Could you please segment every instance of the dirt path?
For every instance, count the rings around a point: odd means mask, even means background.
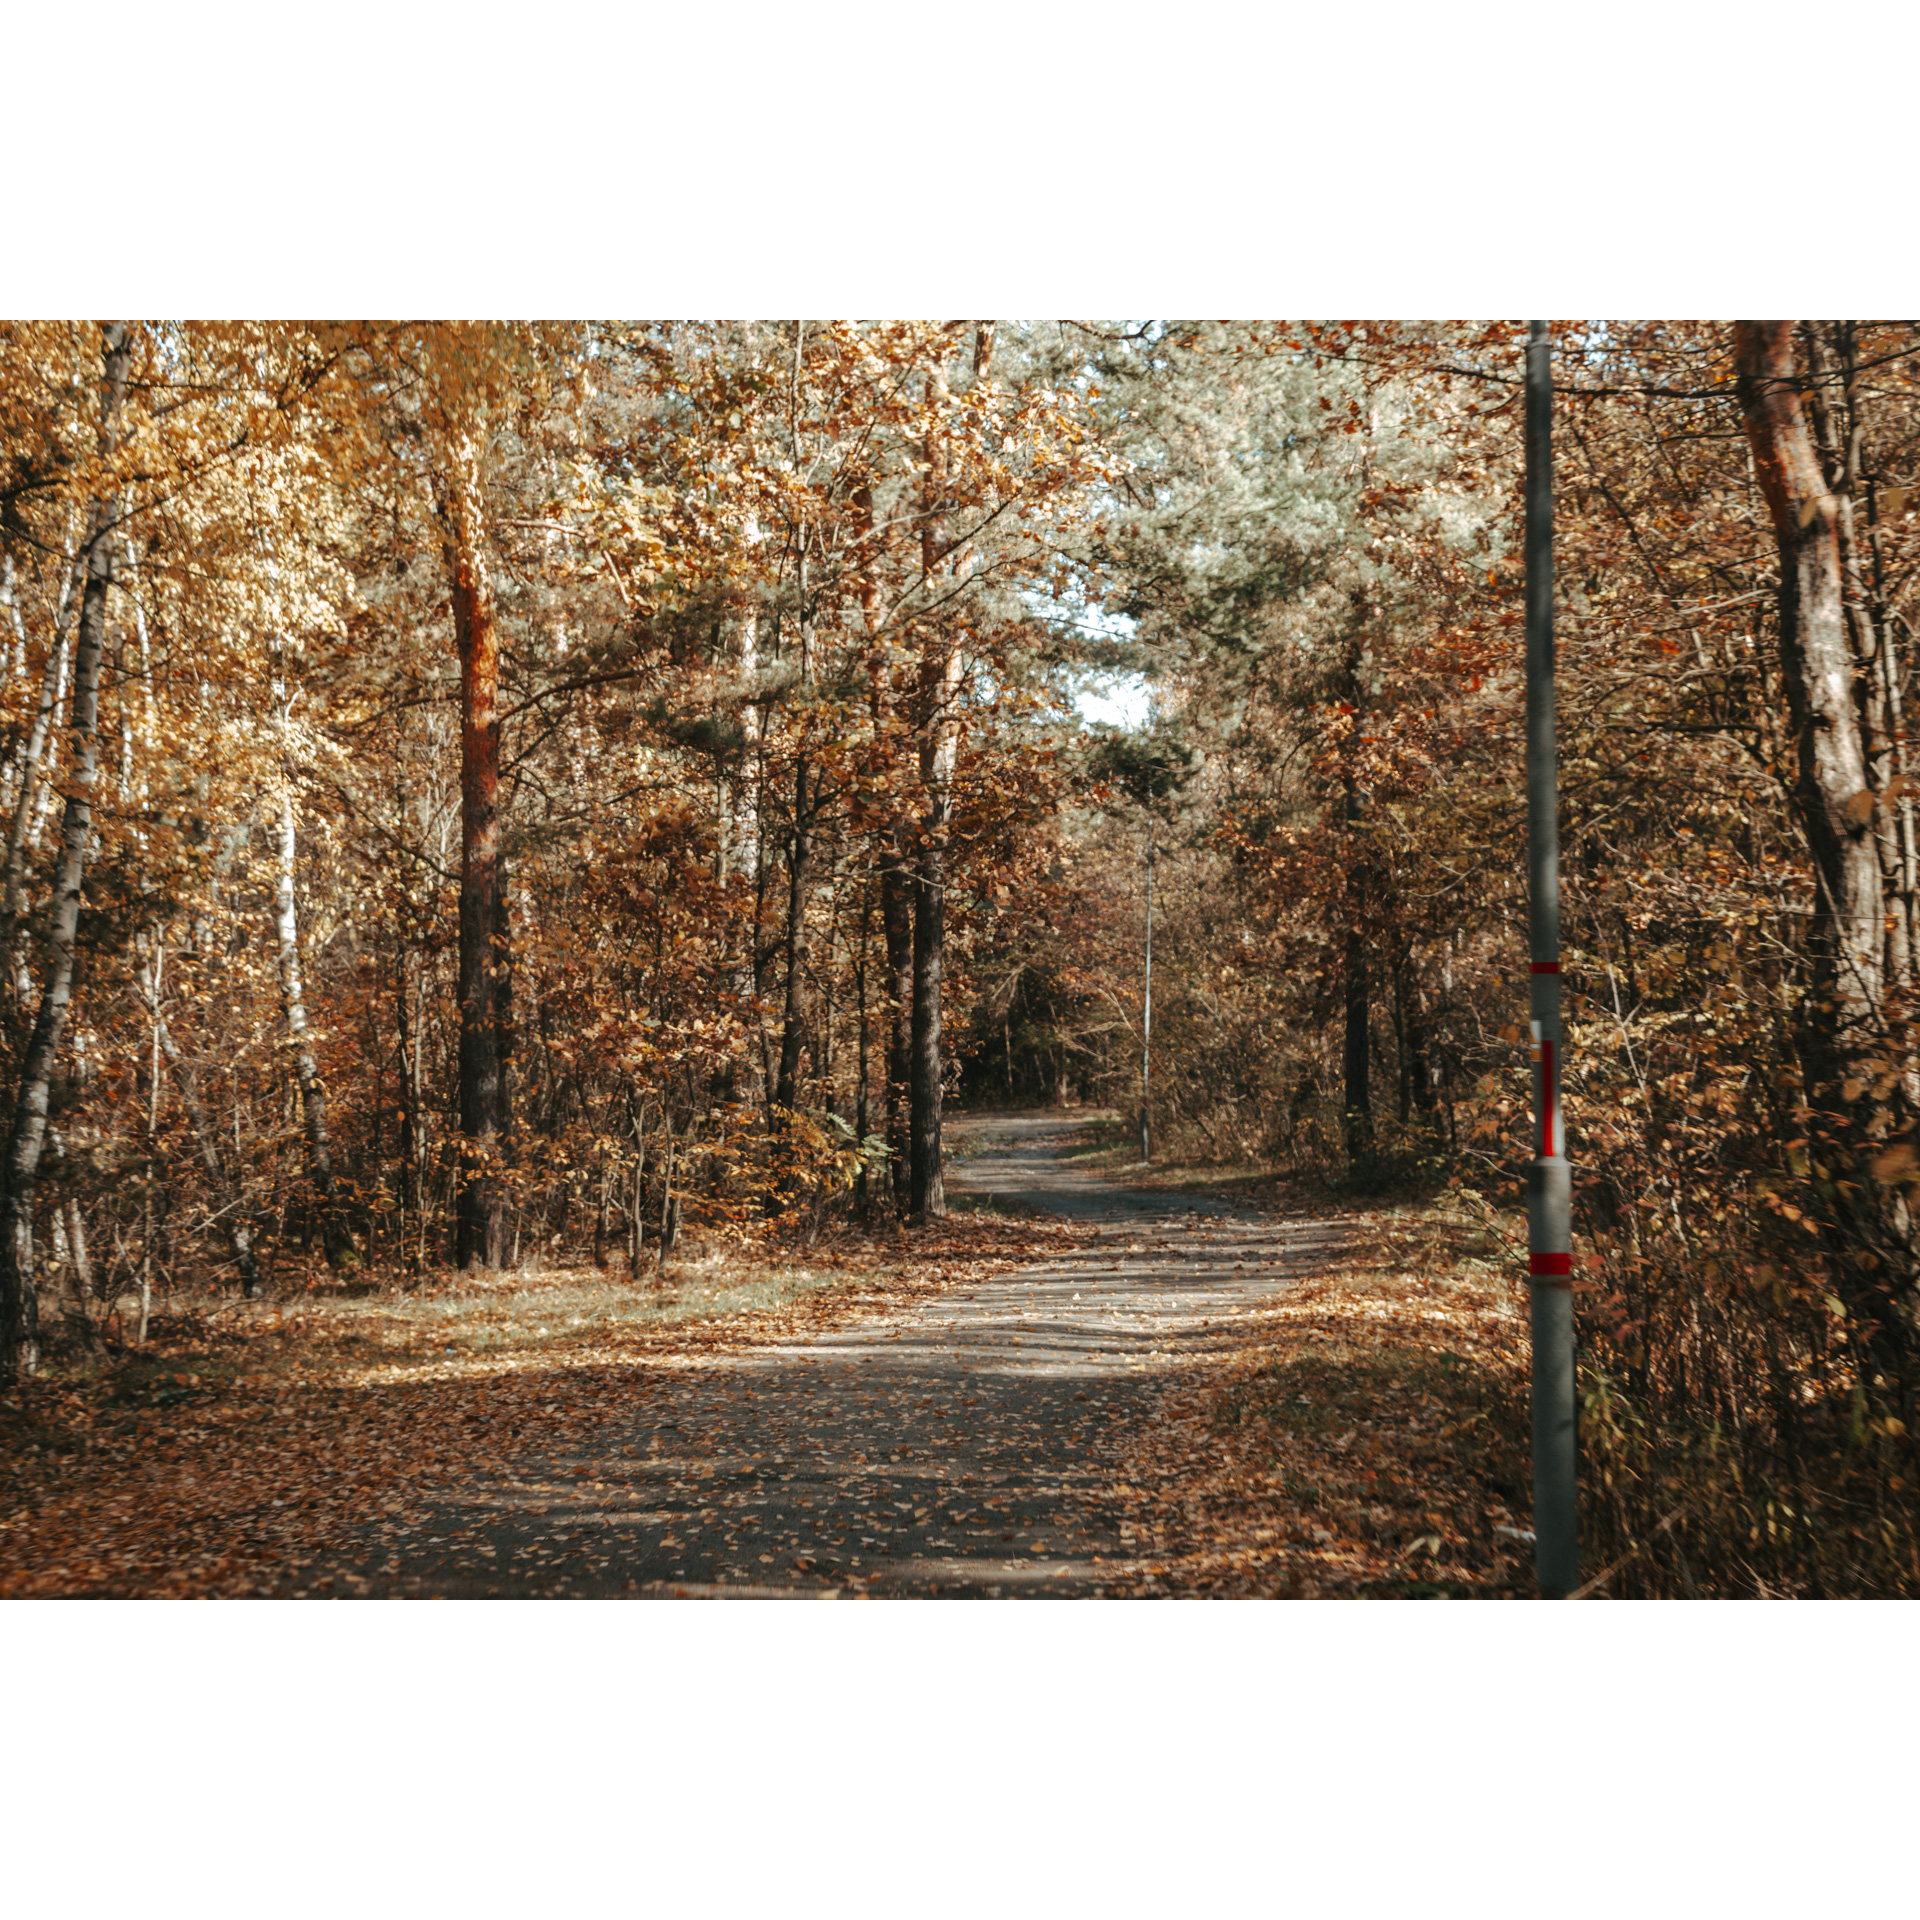
[[[988,1116],[951,1122],[949,1192],[1015,1202],[1093,1222],[1097,1233],[1073,1252],[868,1324],[649,1376],[628,1420],[606,1426],[589,1449],[525,1457],[477,1474],[466,1496],[439,1504],[400,1550],[367,1542],[373,1558],[330,1583],[331,1591],[431,1595],[957,1595],[1078,1597],[1131,1588],[1134,1560],[1103,1500],[1119,1453],[1147,1419],[1179,1358],[1205,1347],[1231,1316],[1324,1258],[1338,1236],[1330,1223],[1266,1220],[1214,1200],[1140,1190],[1063,1162],[1080,1122],[1058,1116]]]

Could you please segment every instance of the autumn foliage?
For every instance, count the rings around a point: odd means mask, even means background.
[[[831,1207],[891,1208],[888,1159],[937,1148],[941,1057],[917,1113],[886,1071],[889,1033],[916,1018],[916,989],[885,967],[881,890],[964,936],[1050,810],[1059,697],[1034,666],[1046,639],[1025,601],[1104,467],[1079,393],[988,323],[755,327],[174,326],[13,325],[2,341],[7,585],[8,1048],[32,1138],[15,1151],[8,1368],[33,1368],[44,1340],[139,1339],[151,1303],[232,1275],[251,1293],[323,1255],[335,1272],[512,1266],[562,1250],[641,1272],[682,1233],[813,1232]],[[937,1017],[937,969],[917,1011]]]
[[[1920,1573],[1914,1534],[1913,806],[1906,725],[1916,340],[1902,325],[1557,324],[1556,500],[1563,940],[1581,1367],[1584,1553],[1644,1593],[1906,1592]],[[1098,558],[1160,679],[1160,727],[1205,748],[1205,769],[1175,813],[1182,853],[1160,871],[1154,1024],[1160,1136],[1189,1156],[1255,1157],[1352,1191],[1449,1192],[1500,1217],[1518,1201],[1528,1153],[1520,533],[1520,329],[1355,324],[1178,328],[1109,345],[1108,386],[1130,390],[1143,430]],[[1086,845],[1106,877],[1106,967],[1140,951],[1139,809],[1120,805]],[[1124,1100],[1137,1067],[1138,988],[1115,1026],[1087,996],[1070,1021],[1086,1092]],[[1052,949],[1057,969],[1090,949],[1081,935]]]
[[[13,323],[0,326],[0,811],[7,833],[0,1038],[9,1145],[0,1190],[0,1364],[15,1383],[143,1346],[158,1321],[216,1298],[576,1267],[650,1285],[693,1248],[805,1246],[824,1232],[939,1219],[942,1103],[1136,1100],[1145,840],[1156,844],[1154,1137],[1174,1156],[1272,1166],[1327,1197],[1426,1196],[1501,1232],[1527,1159],[1517,324],[963,322],[516,325]],[[1905,323],[1556,323],[1562,914],[1581,1358],[1584,1550],[1648,1593],[1908,1593],[1915,1584],[1917,836],[1908,728],[1920,341]],[[1090,735],[1070,715],[1087,671],[1139,675],[1155,706],[1144,727]]]

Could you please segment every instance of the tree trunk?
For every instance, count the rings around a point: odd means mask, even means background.
[[[220,1224],[239,1271],[243,1296],[258,1298],[263,1284],[254,1249],[252,1226],[241,1210],[240,1197],[226,1170],[215,1127],[202,1102],[195,1077],[185,1063],[156,1003],[151,1001],[156,1037],[168,1063],[190,1125]]]
[[[27,832],[27,846],[37,852],[50,806],[53,790],[49,780],[43,779],[37,783],[37,791]],[[54,699],[55,723],[63,707],[67,708],[69,731],[72,723],[69,696],[69,682],[71,662],[71,648],[62,647],[57,650],[58,675]]]
[[[60,1204],[60,1217],[63,1223],[73,1275],[73,1289],[84,1316],[95,1298],[95,1287],[84,1221],[78,1201],[69,1194]],[[47,1131],[47,1145],[57,1169],[65,1170],[69,1164],[64,1141],[58,1128],[49,1124]]]
[[[1900,677],[1877,566],[1870,581],[1858,522],[1871,506],[1860,499],[1872,487],[1865,474],[1864,433],[1856,398],[1855,323],[1804,324],[1812,380],[1807,397],[1827,489],[1834,497],[1843,596],[1856,666],[1855,701],[1860,718],[1868,786],[1884,794],[1905,771],[1903,704]],[[1876,804],[1873,825],[1887,904],[1883,989],[1887,997],[1905,997],[1913,980],[1911,892],[1907,877],[1912,808],[1903,790],[1898,802]],[[1909,1078],[1910,1092],[1920,1093],[1920,1084]]]
[[[95,1285],[83,1218],[77,1201],[71,1198],[63,1201],[63,1212],[72,1264],[74,1291],[84,1316],[88,1316],[95,1296]]]
[[[868,991],[871,923],[874,887],[870,877],[862,881],[855,981],[858,1027],[857,1089],[854,1126],[863,1154],[856,1180],[857,1208],[861,1221],[870,1221],[872,1213],[871,1177],[864,1151],[870,1132],[870,1015]]]
[[[677,1241],[680,1212],[680,1200],[675,1185],[675,1139],[670,1111],[663,1102],[662,1111],[663,1146],[662,1169],[662,1185],[658,1265],[663,1268]]]
[[[510,1113],[506,1058],[509,993],[509,947],[498,816],[499,738],[497,617],[490,578],[477,435],[471,421],[462,421],[448,430],[445,502],[449,534],[447,562],[461,671],[462,769],[462,871],[459,914],[459,1080],[461,1179],[456,1216],[455,1265],[497,1268],[507,1265],[507,1206],[502,1171]]]
[[[1373,980],[1368,951],[1372,879],[1367,813],[1368,793],[1363,781],[1361,728],[1369,691],[1366,673],[1369,657],[1367,637],[1368,602],[1363,588],[1350,595],[1350,621],[1343,667],[1351,727],[1342,747],[1346,860],[1345,887],[1343,1101],[1343,1128],[1349,1172],[1359,1171],[1370,1161],[1375,1145],[1370,1069],[1370,1005]]]
[[[1874,818],[1882,806],[1870,776],[1879,743],[1869,737],[1855,681],[1873,665],[1859,659],[1844,593],[1841,497],[1830,489],[1802,405],[1791,321],[1735,323],[1738,392],[1758,480],[1773,521],[1779,558],[1778,615],[1780,653],[1798,761],[1792,798],[1812,857],[1817,889],[1810,935],[1813,979],[1801,1013],[1806,1104],[1831,1131],[1811,1154],[1831,1207],[1823,1233],[1847,1302],[1877,1326],[1884,1349],[1905,1347],[1905,1311],[1894,1302],[1910,1285],[1913,1263],[1904,1208],[1862,1162],[1886,1131],[1887,1115],[1876,1087],[1886,1047],[1885,1007],[1888,898]]]
[[[887,1182],[896,1213],[907,1214],[913,1206],[915,1134],[914,1115],[915,902],[918,893],[910,813],[903,804],[875,831],[874,862],[884,955],[880,1011]],[[895,779],[897,763],[890,757],[896,719],[889,652],[884,636],[879,577],[879,555],[871,478],[867,475],[853,492],[858,547],[857,577],[868,647],[869,703],[876,779]],[[931,558],[930,533],[923,529],[922,563]]]
[[[607,1246],[610,1212],[612,1172],[603,1147],[599,1195],[596,1209],[592,1245],[592,1256],[596,1269],[604,1272],[608,1269]]]
[[[1348,853],[1344,971],[1343,1107],[1345,1143],[1350,1172],[1363,1166],[1373,1151],[1374,1137],[1369,1068],[1370,973],[1365,933],[1361,924],[1366,881],[1365,857],[1360,838],[1364,802],[1356,782],[1350,776],[1346,784],[1345,810],[1348,829]]]
[[[807,754],[803,751],[796,757],[788,870],[788,909],[784,943],[786,960],[781,1048],[773,1098],[777,1124],[785,1130],[798,1103],[801,1056],[808,1042],[809,1014],[807,975],[812,959],[806,912],[811,885],[811,819],[819,797],[809,792]],[[799,682],[803,697],[811,682],[814,666],[814,638],[808,576],[808,527],[803,521],[796,529],[796,590],[799,651]],[[805,322],[796,322],[791,386],[790,423],[792,456],[796,472],[802,463],[799,429],[800,394],[804,368]]]
[[[736,633],[743,743],[729,786],[732,848],[729,872],[753,888],[755,910],[747,935],[745,952],[735,954],[731,977],[736,1008],[744,1010],[750,998],[757,1000],[760,991],[761,909],[764,903],[763,819],[761,807],[764,752],[764,716],[759,698],[758,615],[750,604],[742,608]],[[724,1072],[725,1093],[729,1103],[741,1099],[738,1058],[730,1060]],[[757,524],[749,519],[746,536],[749,547],[758,541]],[[764,1022],[754,1017],[755,1033],[764,1041]]]
[[[344,1232],[337,1218],[335,1184],[327,1128],[327,1096],[314,1059],[304,999],[294,885],[296,826],[291,784],[283,796],[280,826],[275,921],[284,1011],[302,1105],[309,1178],[318,1198],[322,1219],[323,1243],[329,1267],[339,1270],[354,1264],[355,1254],[350,1236]]]
[[[772,955],[772,946],[762,937],[767,924],[770,871],[766,833],[767,759],[763,734],[756,751],[754,816],[759,825],[754,848],[754,906],[748,948],[754,1032],[760,1058],[757,1092],[766,1109],[766,1126],[770,1136],[774,1130],[774,1096],[777,1077],[775,1063],[769,1051],[768,1023],[760,1011],[766,998],[766,970]]]
[[[828,993],[815,1000],[819,1015],[810,1022],[809,1070],[820,1091],[825,1109],[830,1115],[839,1113],[835,1088],[835,994]],[[824,974],[829,982],[837,979],[844,956],[841,920],[842,896],[840,864],[837,854],[829,853],[826,878],[826,954]]]
[[[1364,938],[1358,930],[1350,927],[1345,938],[1344,993],[1343,1102],[1346,1145],[1350,1166],[1359,1164],[1372,1148],[1373,1126],[1370,1090],[1369,1000],[1370,996],[1369,968]]]
[[[962,665],[956,633],[941,619],[923,644],[919,693],[921,725],[920,767],[923,798],[918,837],[913,953],[910,1090],[910,1210],[916,1221],[945,1216],[941,1129],[942,1085],[942,985],[947,838],[958,737],[956,706]],[[950,563],[950,545],[945,535],[948,445],[943,425],[933,424],[927,437],[922,516],[922,570],[930,583]],[[944,372],[936,367],[928,376],[928,402],[936,423],[949,398]],[[984,376],[991,348],[991,332],[976,337],[975,373]]]
[[[1412,1094],[1412,1066],[1404,965],[1397,961],[1390,969],[1391,989],[1389,1015],[1395,1036],[1397,1111],[1397,1118],[1403,1128],[1410,1123]]]
[[[86,539],[86,572],[74,676],[70,786],[64,810],[62,855],[54,895],[46,978],[22,1064],[4,1162],[0,1162],[0,1384],[10,1384],[36,1370],[40,1354],[32,1224],[34,1189],[47,1129],[52,1072],[69,1005],[82,890],[92,829],[91,794],[96,772],[99,677],[120,501],[101,494],[90,505]],[[114,451],[131,350],[128,323],[114,321],[103,326],[103,387],[99,450],[104,459]]]
[[[644,1212],[646,1177],[646,1140],[643,1122],[643,1106],[636,1106],[629,1089],[628,1106],[630,1127],[636,1144],[636,1157],[631,1184],[631,1204],[628,1221],[629,1276],[637,1282],[643,1256],[645,1235]]]
[[[1430,1125],[1435,1111],[1437,1090],[1432,1055],[1432,1026],[1426,992],[1408,960],[1405,964],[1406,1047],[1413,1109]]]
[[[402,1243],[411,1250],[417,1246],[424,1205],[424,1185],[421,1175],[421,1141],[418,1090],[418,1050],[410,1032],[408,971],[405,946],[396,955],[395,1013],[401,1094],[400,1134]],[[408,1240],[404,1227],[409,1217],[415,1224],[415,1239]],[[408,1265],[417,1265],[410,1251]]]
[[[40,693],[22,759],[20,782],[9,827],[6,864],[7,978],[20,986],[23,999],[30,990],[30,982],[25,982],[22,922],[25,914],[26,842],[40,787],[39,776],[68,663],[69,623],[88,567],[88,551],[84,548],[74,554],[63,577],[52,639],[44,662]],[[6,562],[7,599],[24,648],[24,632],[13,590],[13,566],[10,556]]]
[[[799,1069],[808,1034],[809,1018],[807,975],[811,962],[811,946],[807,928],[808,897],[811,885],[811,825],[807,759],[801,755],[795,769],[793,824],[790,844],[787,924],[785,935],[785,985],[781,1050],[773,1100],[782,1120],[796,1109],[799,1096]]]
[[[158,1125],[161,1079],[158,1004],[165,953],[164,940],[156,935],[149,977],[152,1030],[150,1056],[147,1066],[146,1167],[141,1181],[142,1197],[142,1243],[140,1313],[135,1344],[144,1346],[150,1313],[156,1241],[154,1196],[160,1160]]]
[[[911,1213],[917,1221],[946,1215],[941,1152],[942,1088],[942,971],[944,948],[944,819],[929,825],[920,853],[912,959],[911,1092]]]
[[[912,1011],[914,998],[913,876],[907,860],[905,822],[897,821],[879,839],[881,910],[886,957],[885,1115],[891,1185],[897,1208],[904,1213],[910,1206],[912,1193],[911,1152]]]

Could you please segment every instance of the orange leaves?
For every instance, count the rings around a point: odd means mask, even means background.
[[[1499,1530],[1525,1511],[1524,1357],[1517,1345],[1507,1286],[1489,1282],[1461,1257],[1469,1242],[1457,1222],[1426,1221],[1415,1234],[1361,1213],[1343,1220],[1348,1235],[1338,1254],[1224,1331],[1223,1350],[1164,1399],[1161,1419],[1122,1465],[1126,1528],[1148,1557],[1151,1590],[1276,1597],[1397,1596],[1438,1592],[1493,1597],[1529,1591],[1528,1567],[1500,1545]]]
[[[189,1321],[160,1321],[153,1355],[127,1355],[82,1390],[40,1382],[0,1405],[0,1454],[11,1470],[0,1494],[0,1596],[209,1595],[305,1591],[325,1570],[377,1574],[382,1550],[402,1548],[446,1488],[548,1446],[592,1446],[664,1377],[770,1342],[858,1323],[1056,1251],[1073,1228],[954,1220],[931,1230],[920,1243],[936,1260],[910,1263],[887,1247],[846,1238],[819,1248],[816,1265],[767,1267],[728,1259],[689,1260],[660,1287],[609,1283],[581,1270],[539,1270],[356,1298],[318,1296],[284,1312],[228,1317],[195,1338]]]
[[[1892,1143],[1873,1157],[1872,1166],[1875,1177],[1887,1183],[1909,1178],[1920,1165],[1920,1158],[1913,1141],[1904,1139]]]

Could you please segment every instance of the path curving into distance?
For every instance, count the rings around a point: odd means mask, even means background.
[[[1334,1223],[1262,1217],[1215,1199],[1141,1189],[1073,1164],[1067,1155],[1085,1120],[1052,1114],[950,1118],[948,1194],[1060,1213],[1096,1224],[1096,1236],[1069,1253],[861,1325],[651,1375],[628,1420],[609,1422],[590,1447],[513,1459],[434,1507],[429,1523],[331,1584],[333,1591],[426,1596],[895,1596],[1082,1597],[1133,1588],[1132,1554],[1103,1503],[1114,1460],[1148,1419],[1178,1357],[1203,1347],[1226,1319],[1323,1261],[1340,1240]]]

